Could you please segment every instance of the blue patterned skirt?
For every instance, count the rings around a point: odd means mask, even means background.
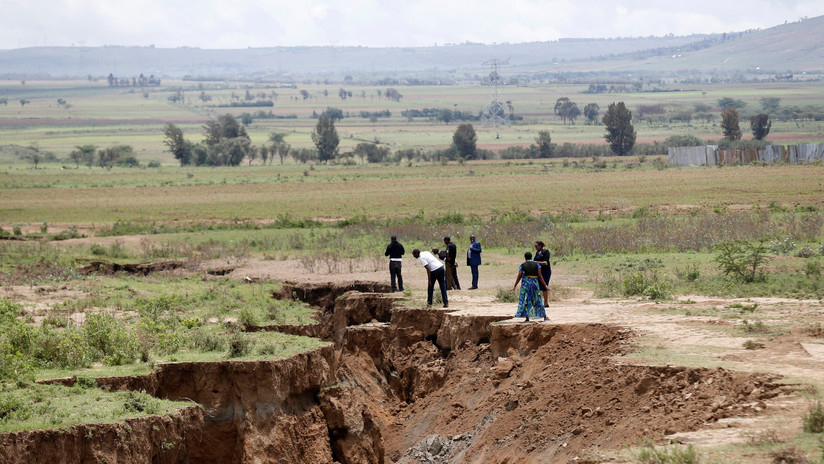
[[[542,295],[539,288],[539,281],[536,277],[528,276],[524,276],[522,280],[518,306],[518,310],[515,317],[528,317],[532,319],[543,319],[546,315]]]

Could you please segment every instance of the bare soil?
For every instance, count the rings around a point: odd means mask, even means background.
[[[292,280],[275,297],[301,299],[323,309],[317,325],[253,327],[249,330],[275,330],[324,338],[336,345],[281,361],[171,364],[148,376],[98,380],[110,389],[144,389],[160,397],[192,399],[206,407],[200,441],[184,440],[192,452],[172,462],[451,462],[615,462],[613,450],[644,437],[696,444],[701,448],[745,442],[755,434],[769,432],[785,438],[800,432],[800,415],[809,403],[792,391],[824,384],[824,353],[817,334],[804,327],[805,321],[815,321],[822,302],[773,298],[737,300],[689,296],[663,304],[631,300],[598,299],[578,285],[585,276],[561,275],[551,281],[570,290],[549,306],[550,323],[523,323],[512,318],[515,305],[495,302],[493,292],[514,282],[511,258],[490,256],[495,265],[482,267],[481,290],[450,292],[450,311],[420,309],[397,294],[387,294],[387,272],[364,272],[347,276],[308,272],[297,262],[257,261],[202,263],[201,270],[218,269],[227,278]],[[736,303],[759,304],[758,316],[766,325],[782,327],[772,335],[742,332],[740,321],[706,313]],[[424,272],[416,266],[405,266],[405,284],[417,298],[424,287]],[[762,349],[746,350],[742,343],[756,339]],[[764,456],[749,456],[746,462],[770,463]],[[13,462],[43,462],[21,458]]]

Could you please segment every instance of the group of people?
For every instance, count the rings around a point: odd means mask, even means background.
[[[421,251],[415,248],[412,252],[414,258],[419,260],[427,272],[427,304],[432,306],[435,282],[439,284],[444,308],[448,308],[448,301],[447,290],[461,290],[458,274],[457,246],[452,242],[450,236],[443,237],[445,251],[434,248],[430,251]],[[391,241],[387,246],[385,253],[390,259],[390,279],[392,292],[403,291],[402,266],[402,257],[405,252],[403,245],[398,241],[396,236],[392,236]],[[479,274],[478,268],[481,264],[482,246],[472,234],[467,252],[466,264],[471,270],[472,284],[469,290],[477,290]]]
[[[525,261],[519,266],[516,280],[512,290],[516,291],[519,281],[521,285],[518,306],[515,317],[524,317],[526,321],[548,320],[545,307],[548,296],[548,283],[551,277],[550,254],[544,243],[539,240],[534,243],[535,255],[530,252],[524,254]],[[413,257],[419,260],[427,272],[427,304],[431,306],[433,302],[434,286],[437,281],[440,289],[444,308],[449,308],[447,290],[461,290],[457,272],[457,247],[447,235],[443,239],[445,250],[434,248],[430,252],[417,249],[412,250]],[[405,252],[403,245],[398,241],[396,236],[392,236],[384,254],[390,258],[389,268],[392,292],[403,291],[402,266],[402,258]],[[471,268],[472,286],[468,289],[473,290],[478,288],[478,268],[481,264],[481,244],[471,235],[467,254],[466,265]]]

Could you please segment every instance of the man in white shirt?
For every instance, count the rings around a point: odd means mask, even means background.
[[[427,304],[431,307],[433,300],[434,286],[436,279],[439,285],[444,305],[443,308],[448,308],[448,303],[446,287],[444,265],[431,253],[426,251],[422,252],[415,248],[412,253],[415,258],[420,260],[427,272],[427,278],[428,282],[427,291]]]

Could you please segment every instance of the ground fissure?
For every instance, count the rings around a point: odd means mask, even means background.
[[[379,283],[328,285],[285,284],[277,297],[301,299],[322,309],[316,325],[249,327],[253,330],[277,330],[319,337],[335,343],[282,360],[163,364],[153,373],[142,376],[97,379],[102,388],[114,390],[143,390],[162,398],[191,400],[203,406],[202,420],[191,419],[175,445],[176,453],[158,454],[165,442],[156,440],[145,446],[146,452],[163,458],[152,462],[305,462],[309,463],[524,462],[561,462],[590,459],[601,449],[614,448],[639,439],[692,430],[722,418],[761,413],[767,401],[784,391],[772,375],[736,373],[722,369],[622,365],[619,356],[627,351],[632,332],[620,326],[594,323],[561,324],[502,324],[505,317],[460,315],[438,310],[393,307],[394,299]],[[37,462],[33,449],[23,450],[17,462]],[[84,453],[104,447],[106,443],[86,440]],[[8,433],[3,442],[15,443]]]

